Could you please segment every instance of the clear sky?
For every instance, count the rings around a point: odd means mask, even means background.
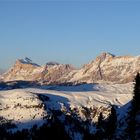
[[[101,0],[97,1],[93,0],[88,1],[84,0],[71,1],[69,0],[62,1],[56,0],[49,1],[49,0],[44,1],[38,0],[33,1],[33,0],[23,1],[25,0],[0,0],[0,68],[7,68],[11,66],[17,58],[21,58],[28,57],[34,61],[40,64],[44,64],[48,61],[56,61],[62,63],[69,63],[79,67],[83,64],[87,63],[92,60],[98,55],[102,52],[106,51],[118,55],[140,55],[140,1],[130,0],[115,0]]]

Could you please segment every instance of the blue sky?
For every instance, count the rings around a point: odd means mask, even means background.
[[[40,64],[44,64],[48,61],[56,61],[62,63],[69,63],[79,67],[83,64],[87,63],[92,60],[98,55],[102,52],[106,51],[118,55],[140,55],[140,1],[133,1],[129,0],[119,1],[110,0],[108,1],[104,0],[100,1],[87,1],[83,0],[71,1],[68,0],[64,1],[55,0],[49,1],[42,1],[38,0],[34,1],[33,0],[27,1],[21,0],[17,1],[7,0],[0,0],[0,68],[9,68],[14,62],[18,58],[30,57],[34,61]]]

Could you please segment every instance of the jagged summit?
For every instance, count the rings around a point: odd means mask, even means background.
[[[103,52],[98,56],[103,57],[115,57],[115,55],[109,52]]]
[[[23,59],[19,59],[15,62],[25,64],[30,64],[35,66],[39,66],[39,65],[33,62],[30,58],[26,57]]]
[[[102,53],[98,56],[96,57],[95,61],[99,61],[98,60],[101,62],[107,59],[110,59],[115,57],[116,56],[108,52],[104,52]]]

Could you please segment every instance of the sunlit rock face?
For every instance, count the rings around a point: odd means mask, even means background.
[[[140,72],[140,56],[133,57],[131,56],[115,56],[109,53],[103,53],[99,56],[93,61],[88,64],[84,65],[81,69],[74,73],[75,72],[71,72],[68,76],[69,78],[71,74],[72,75],[70,81],[73,82],[79,82],[77,83],[84,82],[92,83],[105,82],[124,83],[132,82],[137,72]]]
[[[45,64],[47,65],[40,66],[35,63],[34,63],[28,58],[17,60],[14,66],[7,72],[3,74],[1,79],[5,81],[23,80],[30,81],[39,81],[46,84],[51,84],[76,83],[102,83],[106,82],[110,83],[124,83],[133,82],[133,80],[137,72],[140,72],[140,56],[132,57],[134,56],[116,56],[105,52],[100,55],[94,60],[89,63],[84,65],[81,69],[76,69],[70,65],[66,64],[61,64],[54,62],[49,62]]]
[[[73,67],[69,65],[65,65],[52,62],[50,62],[45,65],[41,66],[37,64],[32,62],[33,61],[28,58],[24,58],[26,59],[21,59],[17,60],[12,68],[7,72],[2,75],[2,79],[5,81],[26,80],[24,81],[46,81],[46,83],[52,83],[56,81],[62,76],[65,74],[66,74],[72,70],[73,70]]]

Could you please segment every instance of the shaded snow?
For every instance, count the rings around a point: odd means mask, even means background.
[[[19,59],[20,62],[24,64],[30,64],[36,66],[40,66],[38,64],[34,63],[33,62],[30,58],[26,57],[23,59]]]
[[[105,107],[111,104],[117,105],[118,106],[122,106],[126,104],[132,99],[132,94],[133,86],[132,82],[127,84],[109,84],[111,85],[103,84],[88,84],[76,86],[49,86],[44,89],[31,88],[21,89],[17,89],[4,91],[0,91],[0,115],[9,120],[13,120],[13,122],[18,123],[19,128],[25,127],[30,127],[34,124],[38,123],[41,124],[43,119],[47,114],[47,110],[44,110],[44,104],[49,108],[56,110],[59,110],[65,108],[63,107],[68,107],[72,108],[76,107],[80,108],[80,106],[90,107],[94,106],[98,107],[103,106]],[[39,95],[46,96],[49,100],[44,101],[44,100],[39,99]],[[127,109],[127,107],[120,111],[120,116],[122,116],[121,114],[123,113],[124,109]],[[31,124],[27,123],[29,122],[33,122]]]

